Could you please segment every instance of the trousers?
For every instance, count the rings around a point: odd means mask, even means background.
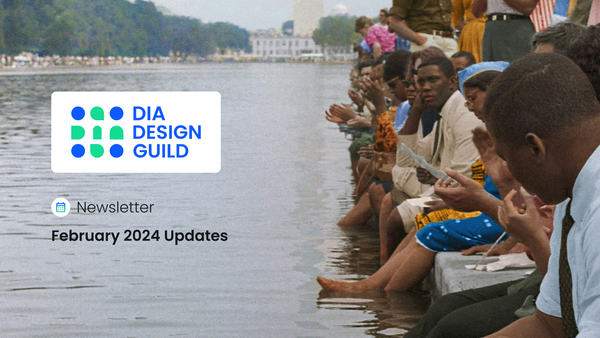
[[[405,334],[403,338],[467,338],[471,337],[478,338],[494,333],[507,326],[518,319],[513,313],[523,304],[528,295],[537,295],[539,291],[539,284],[507,296],[507,287],[521,281],[512,281],[485,287],[448,294],[443,296],[433,303],[426,313],[421,319],[418,324]]]

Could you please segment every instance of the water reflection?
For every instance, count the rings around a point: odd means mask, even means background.
[[[431,302],[427,284],[425,283],[405,292],[395,292],[373,291],[357,294],[334,291],[320,291],[317,301],[317,308],[332,311],[360,311],[371,314],[373,318],[359,319],[339,325],[355,328],[363,328],[366,335],[400,337],[410,328],[416,324]],[[372,274],[379,269],[379,239],[376,229],[376,223],[372,221],[363,227],[340,228],[341,235],[335,246],[332,245],[328,253],[327,270],[327,277],[349,281],[356,280],[361,280]]]
[[[17,337],[146,336],[278,336],[315,337],[399,335],[398,329],[411,326],[429,301],[423,293],[347,295],[323,296],[315,279],[318,275],[348,280],[365,278],[379,268],[378,237],[374,224],[360,228],[340,229],[335,223],[354,203],[347,148],[349,143],[333,124],[325,121],[323,110],[334,102],[346,101],[348,66],[268,64],[193,65],[139,69],[53,69],[44,73],[2,74],[0,78],[0,243],[4,253],[0,262],[0,322],[4,334]],[[222,94],[222,171],[216,175],[53,174],[50,169],[50,93],[60,90],[216,90]],[[194,229],[229,233],[229,241],[211,245],[159,243],[148,245],[107,245],[103,243],[58,243],[50,241],[50,230],[122,231],[127,228],[186,231]],[[51,214],[49,204],[58,196],[74,201],[111,202],[118,200],[154,203],[160,208],[151,215],[106,215],[72,214],[60,220]]]

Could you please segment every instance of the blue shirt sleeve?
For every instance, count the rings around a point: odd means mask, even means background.
[[[394,124],[395,129],[398,133],[402,128],[410,111],[410,106],[407,100],[398,106],[396,114],[396,118]]]

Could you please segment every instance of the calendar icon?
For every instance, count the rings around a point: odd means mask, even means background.
[[[63,202],[59,202],[57,203],[56,204],[56,212],[62,213],[66,212],[66,204]]]

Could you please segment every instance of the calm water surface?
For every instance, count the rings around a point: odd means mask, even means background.
[[[204,64],[200,65],[133,68],[54,69],[40,72],[0,73],[0,274],[0,325],[3,337],[332,337],[399,336],[404,328],[412,326],[429,302],[422,292],[395,294],[375,293],[357,296],[320,294],[316,275],[349,280],[364,278],[378,269],[378,238],[372,226],[341,230],[335,223],[354,203],[347,147],[349,143],[334,125],[325,120],[323,110],[332,103],[345,101],[350,66],[299,64]],[[73,90],[116,91],[219,91],[222,96],[222,171],[217,174],[54,174],[50,168],[50,93]],[[228,242],[186,242],[176,246],[171,242],[119,242],[115,245],[99,242],[51,242],[51,231],[121,231],[128,229],[228,232]],[[152,214],[72,214],[60,219],[51,214],[50,203],[59,196],[74,202],[108,203],[133,201],[156,204]]]

